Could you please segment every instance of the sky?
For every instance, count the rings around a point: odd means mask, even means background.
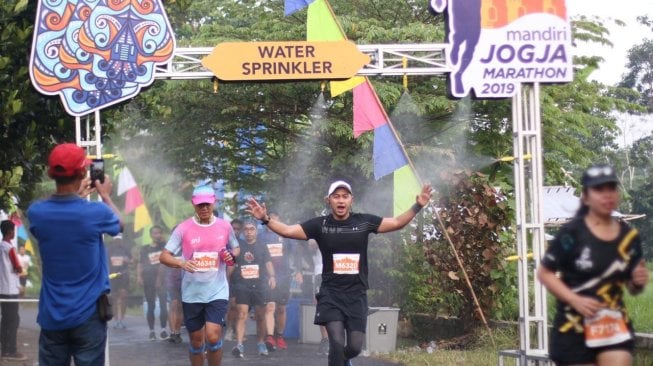
[[[622,75],[626,72],[627,52],[634,45],[639,43],[646,37],[653,38],[653,33],[645,27],[637,24],[636,17],[640,15],[648,15],[653,17],[653,0],[623,0],[619,2],[604,0],[566,0],[568,12],[571,16],[580,15],[597,16],[605,20],[607,25],[611,19],[619,19],[628,24],[624,27],[610,26],[610,39],[615,46],[611,48],[607,46],[597,49],[597,45],[581,47],[577,52],[584,54],[598,54],[606,60],[599,70],[592,75],[592,79],[611,85],[620,81]]]
[[[592,74],[590,78],[609,85],[613,85],[619,82],[626,71],[627,53],[631,47],[642,42],[644,38],[653,39],[653,32],[645,27],[637,23],[636,17],[640,15],[648,15],[653,17],[653,0],[622,0],[619,6],[615,6],[615,1],[601,0],[566,0],[567,8],[570,16],[580,15],[597,16],[604,19],[607,25],[611,19],[619,19],[628,24],[624,27],[614,26],[607,27],[611,30],[609,37],[615,47],[601,47],[597,49],[597,45],[581,47],[575,51],[581,54],[601,55],[605,60],[599,69]],[[622,131],[622,135],[618,142],[621,147],[630,145],[634,141],[653,132],[653,116],[649,115],[641,116],[634,116],[619,114],[617,118],[617,124]]]

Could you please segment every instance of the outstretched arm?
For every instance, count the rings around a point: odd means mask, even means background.
[[[300,224],[288,225],[276,219],[271,219],[267,212],[265,204],[266,203],[260,204],[252,197],[247,202],[248,209],[245,211],[252,215],[255,218],[268,226],[268,228],[277,234],[287,238],[302,240],[307,240],[308,238]]]
[[[389,232],[401,229],[409,223],[416,215],[429,201],[431,196],[432,188],[429,184],[424,184],[420,193],[416,198],[416,203],[409,209],[407,211],[396,217],[390,218],[383,218],[379,227],[378,232],[381,233]]]

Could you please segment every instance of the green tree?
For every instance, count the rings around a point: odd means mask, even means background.
[[[66,116],[58,98],[41,95],[32,87],[29,76],[28,65],[30,54],[32,35],[37,3],[24,0],[11,0],[0,3],[0,23],[2,27],[0,31],[0,98],[2,102],[0,126],[0,198],[0,208],[11,211],[13,205],[11,197],[18,197],[23,208],[32,200],[37,184],[43,176],[43,165],[46,161],[48,153],[54,142],[74,139],[73,118]]]
[[[325,209],[320,200],[329,181],[337,177],[349,179],[355,187],[356,210],[390,214],[391,178],[372,181],[371,149],[373,137],[369,133],[356,140],[352,136],[352,97],[350,92],[334,98],[322,95],[319,82],[255,83],[219,83],[209,80],[160,81],[119,109],[111,119],[121,134],[115,142],[118,149],[141,147],[140,157],[146,161],[164,161],[170,170],[188,181],[206,178],[226,180],[232,190],[263,194],[268,206],[292,222]],[[404,92],[401,78],[379,76],[372,80],[383,106],[396,118],[395,125],[423,180],[441,182],[440,173],[471,167],[492,174],[492,184],[500,184],[509,192],[512,170],[510,165],[496,163],[496,158],[512,154],[510,100],[450,100],[446,97],[445,79],[433,76],[410,77],[408,94]],[[616,130],[612,110],[636,110],[637,93],[627,88],[610,87],[589,80],[590,74],[601,67],[598,57],[575,57],[575,81],[565,85],[543,86],[541,103],[547,184],[563,183],[563,169],[579,172],[588,163],[614,155]],[[280,1],[224,1],[217,5],[212,0],[173,2],[168,8],[180,47],[215,45],[224,41],[305,40],[305,10],[284,18]],[[441,42],[444,38],[443,17],[430,14],[424,1],[334,1],[330,2],[348,38],[358,43],[416,43]],[[607,30],[599,20],[581,18],[573,22],[575,40],[609,44]]]

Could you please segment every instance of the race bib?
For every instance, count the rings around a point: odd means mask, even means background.
[[[360,254],[356,253],[348,253],[346,254],[333,254],[333,272],[336,274],[345,274],[354,275],[359,273]]]
[[[596,315],[592,318],[586,318],[584,321],[585,344],[589,347],[601,347],[621,343],[630,339],[632,336],[626,325],[621,312],[617,310],[607,309],[603,309],[598,311]]]
[[[268,249],[271,257],[279,257],[283,256],[283,244],[281,243],[270,243],[272,244],[267,244]]]
[[[159,260],[161,252],[162,251],[155,251],[157,252],[152,252],[148,254],[149,261],[151,265],[155,265],[160,264],[160,260]]]
[[[208,272],[217,271],[219,266],[219,261],[218,252],[194,252],[192,258],[195,262],[197,268],[196,272]]]
[[[114,266],[123,266],[124,262],[125,262],[123,256],[112,256],[111,258],[110,256],[111,265]]]
[[[244,279],[258,279],[260,275],[259,270],[259,265],[257,264],[252,264],[250,265],[241,265],[240,267],[241,273],[241,277]]]

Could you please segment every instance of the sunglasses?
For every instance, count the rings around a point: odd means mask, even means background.
[[[594,178],[600,176],[613,175],[614,171],[612,167],[608,166],[603,166],[605,167],[593,167],[589,168],[586,172],[587,176]]]

